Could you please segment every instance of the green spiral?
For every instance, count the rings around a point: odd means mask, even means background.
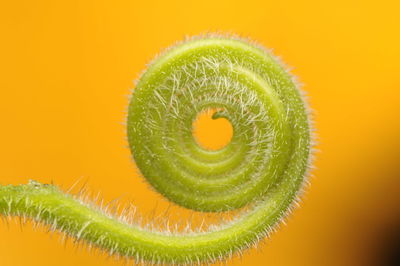
[[[206,231],[188,234],[150,231],[107,214],[101,209],[62,192],[57,187],[36,182],[15,186],[0,186],[0,214],[4,216],[25,216],[49,225],[55,229],[115,254],[134,259],[138,262],[189,264],[215,261],[229,256],[254,244],[267,235],[289,211],[302,187],[309,164],[311,135],[308,114],[300,92],[290,75],[276,59],[262,48],[243,40],[216,36],[189,40],[168,50],[151,63],[137,84],[130,102],[128,116],[128,136],[129,144],[138,168],[151,185],[171,201],[194,210],[206,212],[221,212],[250,206],[231,222]],[[232,124],[233,134],[231,141],[219,150],[208,150],[199,145],[193,136],[193,124],[199,114],[208,110],[214,110],[213,119],[226,119]]]

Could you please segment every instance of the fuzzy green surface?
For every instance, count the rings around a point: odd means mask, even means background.
[[[187,234],[147,231],[135,225],[130,225],[64,193],[54,186],[32,182],[26,185],[14,186],[0,186],[0,215],[29,217],[104,249],[122,256],[132,257],[137,261],[147,261],[155,263],[189,263],[210,262],[224,258],[257,242],[268,234],[273,228],[288,212],[302,187],[310,158],[310,127],[307,112],[299,91],[291,77],[277,61],[263,49],[241,40],[219,37],[213,37],[188,41],[168,50],[153,62],[139,80],[130,102],[128,116],[128,139],[133,156],[140,171],[152,186],[171,201],[190,209],[207,212],[216,212],[235,209],[251,204],[249,209],[231,223],[206,232]],[[220,150],[212,151],[202,148],[193,137],[193,124],[198,114],[209,109],[218,109],[213,118],[227,118],[233,126],[232,141]]]

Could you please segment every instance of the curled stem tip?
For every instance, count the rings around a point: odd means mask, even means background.
[[[52,185],[46,185],[36,182],[15,186],[0,186],[0,216],[25,216],[49,225],[54,229],[118,255],[134,259],[138,262],[189,264],[221,260],[256,243],[270,232],[289,211],[302,187],[310,160],[310,124],[305,104],[298,89],[291,76],[273,56],[258,46],[243,40],[216,36],[188,40],[171,48],[153,61],[137,83],[129,105],[127,129],[129,145],[138,168],[150,184],[169,200],[187,208],[204,212],[221,212],[251,206],[231,223],[205,231],[189,234],[147,230],[139,226],[108,215],[101,209],[85,203]],[[208,150],[199,145],[193,136],[193,124],[199,113],[208,109],[215,109],[212,119],[225,118],[231,123],[233,130],[231,141],[221,149],[214,151]]]

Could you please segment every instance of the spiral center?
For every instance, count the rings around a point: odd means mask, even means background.
[[[208,109],[199,113],[196,119],[193,123],[193,135],[197,143],[203,148],[209,150],[217,150],[221,149],[231,142],[233,134],[233,130],[232,125],[229,120],[222,117],[214,119],[212,117],[216,112],[221,111],[218,109]]]

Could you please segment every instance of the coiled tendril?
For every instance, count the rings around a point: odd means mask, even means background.
[[[153,62],[139,80],[129,106],[128,119],[128,140],[137,166],[151,185],[171,201],[188,208],[206,212],[220,212],[239,208],[249,204],[249,208],[231,223],[203,232],[187,234],[179,233],[172,235],[165,232],[154,232],[109,216],[102,211],[64,193],[55,186],[31,182],[27,185],[11,186],[0,186],[0,213],[4,216],[26,216],[45,223],[76,238],[122,256],[132,257],[138,261],[149,261],[155,263],[190,263],[211,262],[225,257],[250,246],[265,236],[288,212],[303,184],[310,156],[310,127],[306,109],[300,93],[291,77],[273,57],[261,48],[238,39],[219,37],[210,37],[188,41],[170,49]],[[213,119],[225,118],[232,124],[233,137],[225,147],[215,151],[208,150],[199,145],[193,137],[193,123],[200,113],[210,109],[215,111]]]

